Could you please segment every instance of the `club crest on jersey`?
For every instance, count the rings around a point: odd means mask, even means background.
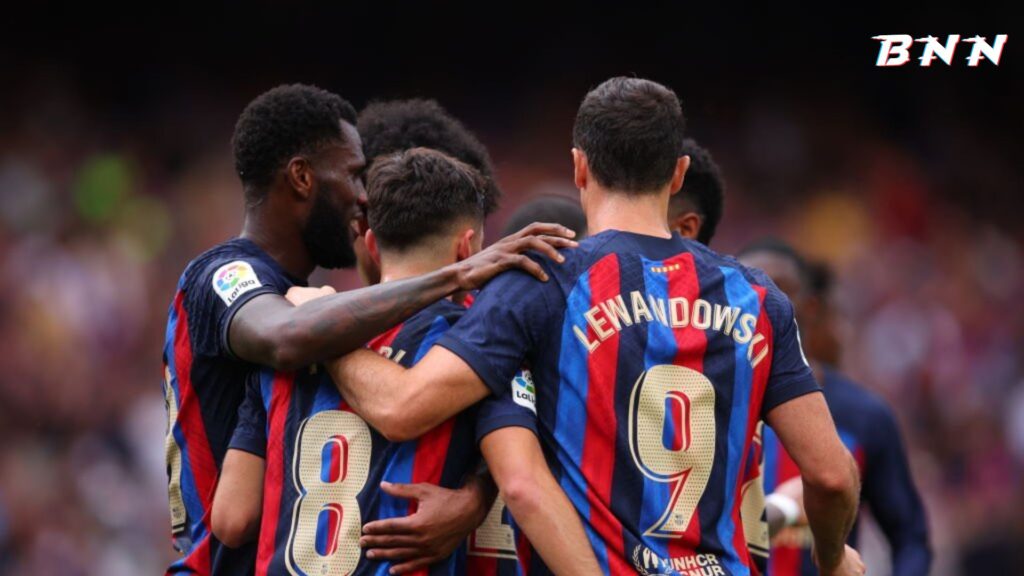
[[[530,371],[524,369],[512,380],[512,392],[515,403],[519,405],[527,408],[536,414],[536,395],[534,383]]]
[[[213,275],[212,284],[215,293],[229,306],[241,295],[261,286],[255,272],[250,264],[244,261],[234,261],[220,267]]]

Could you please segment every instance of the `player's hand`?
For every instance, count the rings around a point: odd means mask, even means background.
[[[429,484],[394,484],[382,482],[380,488],[389,495],[418,502],[416,512],[409,516],[375,521],[364,525],[360,546],[367,549],[367,558],[374,560],[389,560],[393,564],[389,574],[403,574],[424,568],[448,557],[485,518],[488,506],[487,499],[480,489],[472,485],[456,490],[447,489]]]
[[[294,306],[299,306],[308,302],[327,295],[335,294],[336,290],[332,287],[326,285],[318,288],[314,287],[306,287],[294,286],[290,288],[286,294],[286,299],[290,301]]]
[[[558,248],[576,247],[578,243],[570,239],[576,235],[574,231],[558,224],[542,223],[534,223],[519,231],[500,240],[494,244],[471,257],[454,264],[458,273],[458,284],[462,290],[471,290],[479,288],[496,275],[512,268],[520,268],[543,281],[547,281],[547,275],[539,264],[523,254],[529,251],[535,251],[559,263],[565,260],[558,252]]]
[[[846,545],[843,557],[840,562],[835,568],[827,569],[819,566],[820,572],[822,576],[860,576],[866,574],[866,567],[857,551],[848,545]]]

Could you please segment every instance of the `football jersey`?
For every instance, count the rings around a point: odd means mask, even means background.
[[[466,475],[475,472],[481,460],[475,442],[476,411],[472,408],[450,419],[418,439],[399,443],[388,442],[352,411],[321,366],[294,373],[262,371],[250,387],[231,446],[266,458],[263,507],[256,567],[256,576],[286,573],[313,576],[333,574],[387,574],[391,563],[367,560],[358,544],[363,524],[372,521],[415,513],[415,502],[389,496],[378,487],[382,481],[397,483],[429,483],[448,488],[460,488]],[[407,367],[413,365],[464,312],[464,307],[442,299],[372,341],[369,347]],[[446,560],[416,574],[446,575],[467,573],[465,547]]]
[[[558,265],[537,257],[551,279],[543,283],[520,271],[501,274],[482,289],[469,313],[438,342],[465,360],[498,397],[521,365],[530,365],[535,383],[538,431],[557,479],[579,513],[604,574],[749,574],[751,563],[740,518],[741,490],[747,476],[748,454],[757,423],[774,406],[818,389],[800,348],[791,304],[765,275],[676,235],[669,239],[608,230],[582,241],[577,249],[562,250],[566,262]]]
[[[482,525],[469,536],[467,546],[469,552],[468,575],[480,574],[504,576],[527,575],[546,570],[539,556],[535,553],[526,536],[518,527],[503,500],[499,495]],[[538,433],[536,422],[536,394],[531,372],[524,368],[517,373],[509,386],[499,395],[490,396],[478,404],[476,439],[478,445],[489,433],[506,427],[522,427]]]
[[[752,563],[752,575],[766,575],[770,552],[770,537],[765,505],[763,442],[764,426],[763,422],[759,422],[755,429],[755,434],[751,444],[746,467],[747,473],[742,490],[741,517],[745,536]]]
[[[831,369],[823,367],[823,391],[841,440],[854,457],[861,474],[861,501],[868,506],[890,543],[893,574],[928,574],[931,560],[925,513],[909,471],[908,463],[894,416],[883,400]],[[809,529],[792,527],[778,534],[771,551],[769,570],[770,576],[810,576],[818,574],[811,553],[812,537]],[[775,434],[769,427],[764,427],[765,489],[770,493],[781,483],[799,475],[799,471]],[[857,545],[858,522],[853,527],[848,542],[853,548]]]
[[[464,573],[470,576],[516,576],[530,573],[520,569],[519,554],[524,555],[525,566],[529,566],[531,550],[525,536],[516,526],[503,500],[498,496],[481,526],[471,533],[459,553],[466,555],[466,569]]]
[[[255,546],[227,549],[210,532],[209,517],[218,473],[234,428],[248,378],[258,367],[234,357],[228,346],[227,333],[234,313],[254,297],[268,293],[283,294],[293,285],[304,283],[290,276],[268,255],[251,241],[237,238],[216,246],[193,260],[183,272],[170,308],[163,351],[165,400],[169,422],[165,446],[173,543],[184,556],[169,567],[168,573],[208,575],[251,574],[255,557]]]

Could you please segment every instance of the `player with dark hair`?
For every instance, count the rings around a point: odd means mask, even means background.
[[[691,159],[681,191],[672,197],[669,204],[669,228],[683,236],[692,238],[705,245],[710,245],[723,214],[724,202],[724,184],[720,170],[709,151],[692,139],[688,138],[683,141],[683,154]]]
[[[520,229],[534,222],[553,222],[561,224],[574,231],[577,239],[583,239],[587,236],[586,217],[578,201],[564,196],[550,194],[537,197],[521,205],[508,219],[505,224],[504,231]]]
[[[414,542],[402,542],[391,548],[360,554],[361,523],[415,514],[418,485],[428,483],[453,488],[476,478],[473,473],[480,461],[473,430],[501,424],[477,418],[475,410],[462,412],[415,440],[390,443],[354,414],[324,371],[288,373],[265,369],[251,385],[228,453],[240,451],[268,462],[265,487],[262,475],[225,467],[223,482],[247,494],[262,491],[264,496],[257,575],[282,573],[323,574],[372,574],[393,573],[444,574],[465,573],[467,560],[464,554],[452,555],[431,566],[422,558],[393,566],[387,561],[402,557],[402,547],[416,547]],[[377,158],[369,172],[367,249],[381,266],[384,284],[423,274],[464,259],[479,251],[487,183],[474,169],[435,150],[419,148]],[[411,366],[465,313],[465,307],[443,298],[372,340],[369,348],[405,367]],[[215,505],[245,508],[248,515],[260,517],[261,499],[243,499],[219,490]],[[587,548],[582,527],[577,520],[573,533],[577,547]],[[565,515],[573,515],[571,504],[565,499],[557,503]],[[400,541],[413,539],[404,533],[392,536]],[[321,471],[338,469],[337,478]],[[381,485],[383,491],[365,489]]]
[[[185,555],[168,569],[170,573],[213,574],[251,574],[254,555],[251,546],[232,551],[210,535],[212,498],[244,392],[245,381],[261,365],[289,371],[356,349],[377,334],[433,302],[454,292],[476,288],[496,273],[517,266],[546,278],[539,265],[519,252],[536,248],[553,255],[567,241],[557,236],[535,237],[532,233],[562,234],[561,226],[538,226],[519,237],[505,240],[471,258],[421,277],[323,298],[316,303],[296,309],[283,295],[293,285],[303,285],[315,267],[351,266],[355,260],[348,224],[356,215],[356,199],[363,193],[362,176],[365,165],[353,107],[341,97],[316,87],[296,84],[274,88],[253,100],[239,116],[233,140],[235,163],[245,194],[245,221],[240,237],[222,243],[194,259],[183,272],[170,308],[163,353],[166,401],[169,421],[166,449],[172,529],[175,547]]]
[[[425,147],[441,151],[475,168],[485,180],[484,211],[488,216],[496,210],[501,198],[501,192],[494,179],[494,169],[487,149],[460,121],[449,114],[437,101],[430,99],[411,99],[373,102],[360,111],[357,125],[364,142],[364,153],[371,161],[381,155],[407,150],[416,147]]]
[[[931,561],[925,512],[911,476],[906,455],[894,415],[882,399],[837,372],[833,366],[838,357],[838,347],[832,322],[831,273],[824,264],[809,265],[790,245],[770,239],[751,244],[740,253],[740,262],[764,270],[793,301],[814,375],[821,385],[841,439],[854,456],[862,476],[861,495],[891,545],[892,574],[928,574]],[[774,539],[769,567],[771,576],[795,576],[817,573],[811,560],[810,540],[805,526],[785,529]],[[770,493],[782,483],[799,476],[799,471],[773,431],[767,427],[764,434],[765,486]],[[851,546],[856,546],[857,530],[856,523],[848,541]]]
[[[844,542],[856,511],[857,476],[854,462],[838,438],[818,386],[800,351],[791,304],[764,275],[669,232],[666,219],[669,197],[680,189],[689,161],[682,153],[683,114],[674,92],[656,83],[638,78],[612,78],[588,93],[579,109],[574,130],[574,176],[593,235],[555,259],[536,257],[554,281],[542,284],[521,273],[500,274],[481,291],[472,308],[414,367],[407,369],[360,350],[328,364],[334,382],[356,412],[395,438],[415,438],[478,400],[494,396],[481,410],[504,414],[508,426],[483,436],[480,447],[517,523],[551,534],[557,545],[557,527],[541,515],[549,488],[542,480],[549,467],[581,517],[604,574],[700,572],[711,574],[746,574],[751,569],[739,516],[739,490],[756,421],[762,417],[772,424],[800,465],[818,559],[826,574],[863,573],[844,558]],[[509,383],[524,364],[531,370],[535,385]],[[525,564],[530,574],[546,572],[535,557]],[[548,459],[531,456],[539,436]],[[551,544],[531,536],[534,546]]]
[[[411,99],[372,102],[359,113],[357,128],[363,140],[363,151],[369,162],[382,155],[422,147],[441,151],[475,168],[486,181],[486,192],[484,198],[484,214],[488,216],[498,208],[502,193],[494,178],[493,166],[487,149],[460,121],[452,116],[437,102],[431,99]],[[365,238],[366,223],[364,217],[357,225],[354,247],[358,257],[358,269],[365,284],[369,285],[379,283],[379,271],[373,261],[366,253]],[[512,232],[521,230],[524,226]]]

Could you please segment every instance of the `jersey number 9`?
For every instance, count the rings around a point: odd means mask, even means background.
[[[715,420],[715,390],[711,382],[700,372],[676,365],[656,365],[641,374],[631,393],[629,417],[630,448],[635,463],[645,476],[656,482],[669,484],[671,488],[667,507],[659,519],[645,531],[645,535],[666,538],[680,538],[687,529],[708,483],[714,458],[716,437]]]

